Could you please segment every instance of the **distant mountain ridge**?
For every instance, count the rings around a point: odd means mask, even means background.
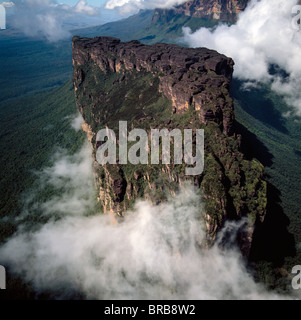
[[[232,22],[236,21],[238,14],[242,12],[247,6],[249,0],[193,0],[187,2],[172,9],[156,9],[153,18],[153,22],[164,19],[168,21],[172,16],[177,15],[181,15],[198,18],[205,18],[214,20],[218,20],[228,22]]]
[[[138,40],[146,44],[153,44],[157,42],[172,43],[178,43],[182,35],[182,27],[189,27],[193,32],[202,27],[211,28],[218,24],[219,22],[232,23],[236,21],[239,13],[243,11],[247,6],[249,0],[194,0],[186,2],[172,9],[142,10],[137,14],[125,19],[105,24],[100,26],[77,30],[72,34],[86,37],[105,36],[115,37],[119,38],[123,41]]]

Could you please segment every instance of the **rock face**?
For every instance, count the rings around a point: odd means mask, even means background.
[[[201,122],[215,121],[226,134],[231,134],[233,131],[233,125],[234,117],[232,100],[228,99],[228,94],[229,84],[232,78],[233,68],[234,62],[229,58],[214,51],[205,48],[189,49],[173,45],[168,45],[159,43],[152,46],[146,46],[137,41],[132,41],[127,43],[123,43],[118,39],[102,37],[91,40],[81,40],[77,39],[74,43],[73,57],[77,64],[84,65],[91,62],[96,64],[103,73],[121,73],[124,71],[139,71],[143,70],[157,75],[160,81],[159,89],[172,103],[173,112],[181,114],[185,112],[192,107],[198,112]],[[82,70],[80,68],[75,75],[77,81],[75,81],[76,88],[83,80]],[[84,51],[86,55],[80,53]],[[118,81],[123,81],[121,77]]]
[[[167,20],[171,17],[175,15],[182,15],[199,18],[204,18],[208,19],[219,20],[227,22],[232,22],[236,20],[239,13],[243,11],[246,7],[249,1],[250,0],[191,0],[193,1],[188,1],[183,4],[178,6],[173,9],[169,10],[156,9],[153,20],[153,22],[163,19]]]
[[[123,43],[118,39],[101,37],[92,39],[73,37],[73,48],[74,83],[77,105],[86,122],[85,128],[89,135],[94,151],[96,180],[99,191],[99,202],[104,211],[115,213],[122,216],[133,204],[137,198],[145,198],[157,203],[166,199],[168,193],[174,193],[188,180],[202,191],[206,203],[204,219],[208,234],[208,243],[212,243],[226,219],[238,219],[249,214],[249,234],[242,237],[249,239],[255,220],[263,221],[266,210],[266,182],[262,179],[263,167],[257,160],[247,161],[240,150],[240,136],[236,134],[233,102],[229,94],[229,87],[232,76],[234,63],[231,59],[214,51],[203,48],[191,49],[174,45],[158,44],[151,46],[143,45],[137,41]],[[118,124],[120,120],[128,122],[129,129],[140,128],[150,132],[151,128],[171,130],[178,127],[180,130],[201,128],[205,130],[205,171],[199,176],[185,176],[183,165],[122,165],[118,164],[101,166],[96,162],[95,152],[99,146],[94,137],[98,131],[106,127],[118,131]]]

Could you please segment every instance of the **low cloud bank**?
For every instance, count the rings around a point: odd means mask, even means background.
[[[98,299],[275,299],[279,297],[264,290],[260,285],[256,284],[246,268],[239,252],[234,246],[221,250],[217,244],[209,250],[200,250],[199,245],[204,240],[205,236],[201,218],[204,212],[201,196],[191,187],[184,188],[177,196],[162,204],[155,206],[146,201],[138,201],[133,211],[128,213],[122,223],[117,224],[112,215],[95,214],[94,207],[95,199],[94,180],[92,172],[91,151],[86,144],[79,153],[71,156],[62,151],[55,153],[53,165],[39,172],[40,191],[51,187],[58,192],[49,194],[46,200],[41,201],[37,197],[37,191],[33,192],[31,199],[38,199],[26,203],[22,218],[26,221],[26,217],[39,216],[47,217],[48,222],[38,227],[34,224],[22,228],[0,248],[0,263],[32,285],[37,293],[49,292],[53,298],[73,298],[76,292],[83,298]],[[235,232],[241,226],[232,223],[227,225],[224,232],[235,237]]]
[[[84,20],[88,17],[100,17],[100,9],[89,5],[85,0],[79,0],[76,5],[72,6],[57,3],[55,0],[16,0],[14,3],[14,11],[10,19],[11,26],[21,31],[26,35],[30,37],[42,38],[51,42],[55,42],[70,37],[69,29],[66,24],[69,20],[73,25],[81,22],[79,20]]]
[[[289,105],[293,106],[296,114],[301,116],[301,88],[300,84],[301,70],[301,32],[295,30],[292,26],[292,8],[299,2],[296,0],[276,0],[272,1],[268,0],[252,0],[244,12],[240,14],[237,23],[231,26],[221,25],[212,31],[206,28],[202,28],[193,33],[189,28],[184,28],[184,41],[192,47],[208,47],[233,58],[236,64],[234,76],[242,80],[255,82],[269,83],[276,92],[284,96],[286,101]],[[271,70],[271,66],[274,66],[272,74]]]

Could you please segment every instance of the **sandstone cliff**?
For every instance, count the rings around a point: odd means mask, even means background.
[[[191,0],[170,10],[163,9],[156,9],[153,19],[153,23],[161,19],[166,20],[175,15],[182,15],[199,18],[203,18],[228,22],[232,22],[236,20],[239,13],[243,11],[246,7],[249,1],[250,0]]]
[[[156,202],[164,201],[169,192],[174,193],[187,179],[201,190],[206,200],[206,210],[205,223],[208,233],[208,242],[212,243],[226,219],[237,219],[249,215],[249,231],[256,219],[263,222],[266,211],[266,182],[262,179],[263,167],[257,160],[247,161],[240,150],[241,138],[235,131],[235,120],[232,100],[229,94],[229,87],[233,70],[233,60],[214,51],[203,48],[192,49],[179,47],[175,45],[158,44],[151,46],[143,45],[137,41],[123,43],[118,39],[101,37],[93,39],[74,37],[73,46],[74,84],[77,104],[85,120],[91,139],[95,154],[98,147],[95,137],[97,131],[107,126],[117,131],[119,120],[128,121],[129,129],[142,128],[149,132],[151,128],[186,129],[204,128],[205,132],[205,170],[203,174],[193,177],[185,176],[183,165],[110,165],[100,166],[95,160],[95,169],[99,191],[99,203],[103,210],[121,215],[132,205],[137,198],[146,198]]]

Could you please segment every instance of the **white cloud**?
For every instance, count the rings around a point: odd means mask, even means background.
[[[0,248],[0,264],[6,267],[15,274],[32,283],[37,293],[46,291],[52,293],[54,298],[71,298],[75,291],[86,298],[101,299],[272,299],[281,298],[274,294],[267,293],[260,285],[256,284],[246,269],[241,255],[232,245],[230,249],[221,250],[218,244],[209,250],[200,250],[198,244],[204,241],[205,235],[200,221],[204,211],[200,196],[190,187],[185,188],[176,196],[166,203],[155,206],[145,200],[137,202],[134,210],[127,213],[124,222],[117,225],[112,215],[91,214],[94,202],[94,195],[91,152],[87,144],[79,153],[71,156],[62,151],[55,154],[53,164],[39,173],[40,187],[46,190],[50,185],[60,191],[43,202],[40,198],[27,204],[23,217],[28,216],[40,215],[53,218],[38,228],[36,222],[31,226],[25,225]],[[233,239],[241,224],[229,223],[225,230]],[[34,191],[32,198],[37,195]]]
[[[4,2],[0,3],[0,5],[1,5],[8,8],[13,7],[14,7],[15,3],[14,5],[14,2]]]
[[[301,33],[292,28],[292,7],[297,4],[297,0],[277,0],[273,1],[267,0],[252,0],[245,11],[240,15],[237,23],[229,27],[225,25],[218,26],[214,31],[204,28],[202,28],[193,33],[189,28],[184,28],[184,38],[187,43],[194,47],[202,46],[214,49],[233,58],[235,62],[235,77],[244,80],[250,80],[271,83],[273,89],[279,93],[286,95],[286,100],[290,105],[294,106],[298,114],[301,115],[301,89],[299,80],[301,76]],[[289,75],[286,79],[270,74],[269,69],[271,64],[277,65]]]
[[[77,4],[76,4],[74,8],[74,12],[82,14],[90,15],[93,16],[98,14],[99,13],[97,9],[96,8],[89,5],[87,3],[85,0],[79,0]]]
[[[54,162],[53,166],[46,168],[40,172],[34,172],[38,177],[39,190],[30,191],[25,194],[25,198],[23,214],[18,218],[24,220],[26,216],[31,215],[30,211],[49,217],[57,218],[58,217],[65,217],[69,215],[79,216],[94,209],[94,202],[95,194],[92,170],[92,159],[88,155],[92,154],[90,147],[87,142],[78,153],[74,155],[68,155],[65,150],[59,149],[54,153],[52,161]],[[41,190],[47,190],[47,188],[54,190],[62,190],[64,191],[52,195],[51,199],[45,202],[38,201]]]
[[[84,0],[79,0],[75,6],[69,6],[65,4],[59,4],[52,0],[17,0],[15,3],[15,12],[11,19],[11,25],[29,36],[34,37],[42,37],[47,39],[48,41],[53,42],[64,39],[70,36],[70,33],[64,24],[69,19],[78,19],[83,16],[96,16],[100,15],[99,9],[91,6]]]
[[[129,14],[138,12],[141,9],[146,9],[167,8],[171,8],[175,6],[186,2],[188,0],[134,0],[109,0],[106,4],[106,8],[109,9],[115,9],[117,8],[121,14]]]
[[[79,113],[78,115],[72,118],[71,122],[71,126],[74,130],[79,131],[82,129],[82,125],[84,121],[84,120],[81,114]]]

